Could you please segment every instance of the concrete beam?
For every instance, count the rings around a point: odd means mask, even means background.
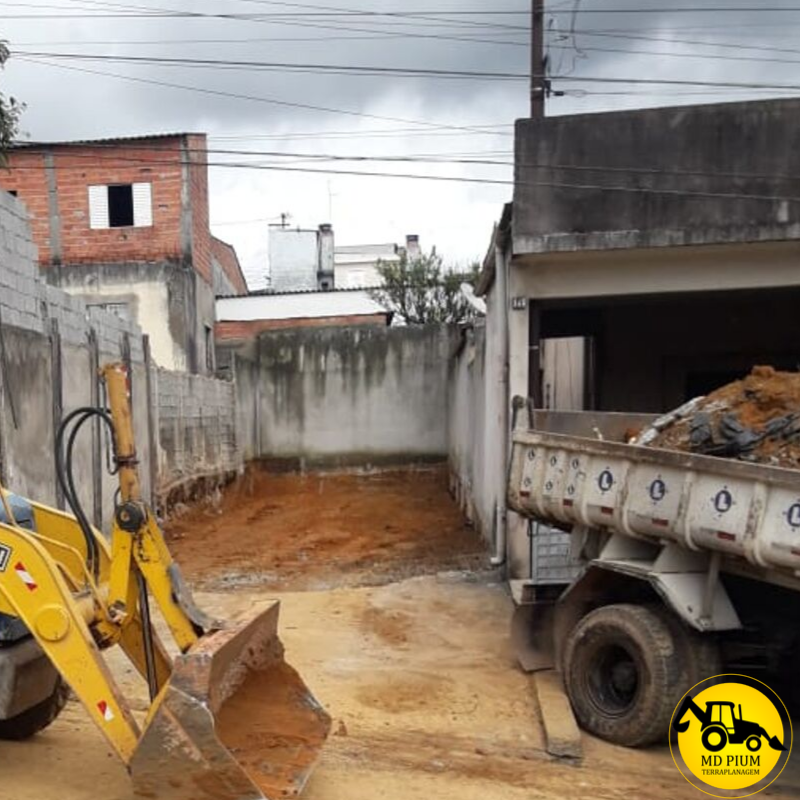
[[[559,758],[579,759],[582,755],[581,733],[578,727],[559,675],[555,670],[537,672],[533,678],[546,738],[546,748],[548,753]]]

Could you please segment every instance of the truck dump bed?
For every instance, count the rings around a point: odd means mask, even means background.
[[[577,525],[613,532],[659,544],[675,543],[692,551],[719,551],[733,561],[748,564],[759,572],[761,578],[779,583],[800,583],[800,472],[737,461],[551,433],[518,429],[514,434],[508,506],[524,516],[568,528]]]

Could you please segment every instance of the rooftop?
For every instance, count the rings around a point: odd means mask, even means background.
[[[205,132],[174,132],[172,133],[158,133],[119,137],[54,141],[17,141],[12,145],[12,149],[18,149],[59,146],[78,146],[112,144],[120,144],[130,142],[138,142],[158,140],[167,140],[192,136],[205,136]]]

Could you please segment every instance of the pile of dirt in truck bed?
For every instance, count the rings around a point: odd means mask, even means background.
[[[476,531],[466,525],[461,511],[448,493],[446,468],[435,467],[360,474],[324,473],[302,475],[269,473],[255,468],[224,491],[214,502],[198,503],[164,526],[173,554],[189,579],[208,588],[231,588],[256,586],[322,590],[331,585],[369,585],[418,574],[458,569],[475,569],[486,565],[486,548]]]
[[[697,399],[657,421],[654,426],[638,436],[634,443],[665,449],[699,453],[794,469],[800,468],[800,373],[779,372],[768,366],[758,366],[747,377],[723,387],[703,398]]]

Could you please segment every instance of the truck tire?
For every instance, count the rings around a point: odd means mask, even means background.
[[[681,661],[685,670],[685,686],[684,693],[699,683],[721,674],[722,670],[722,665],[718,643],[712,634],[703,634],[691,628],[681,620],[668,608],[663,605],[655,605],[654,609],[670,629]]]
[[[616,604],[603,607],[589,613],[574,628],[566,643],[564,677],[566,690],[579,723],[588,732],[614,743],[631,747],[638,747],[667,739],[670,720],[675,708],[686,689],[686,672],[672,631],[660,614],[646,605]]]
[[[43,701],[27,709],[14,717],[0,721],[0,740],[20,741],[30,738],[51,724],[63,709],[69,697],[69,688],[59,675],[51,695]]]

